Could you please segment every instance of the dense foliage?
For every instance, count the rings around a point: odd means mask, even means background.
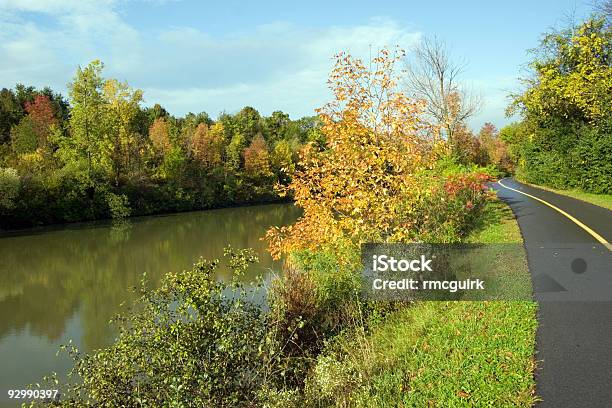
[[[201,407],[206,406],[226,407],[248,406],[257,400],[257,394],[266,383],[271,381],[270,360],[274,355],[273,344],[266,331],[266,316],[252,299],[253,293],[244,289],[238,280],[249,264],[258,260],[250,251],[234,251],[230,249],[226,252],[229,267],[233,270],[234,276],[230,283],[225,284],[216,280],[215,274],[219,261],[199,261],[193,270],[167,274],[162,280],[158,289],[148,292],[144,283],[140,291],[140,297],[133,312],[114,318],[119,330],[118,340],[111,347],[88,355],[82,355],[72,346],[66,347],[76,361],[70,377],[72,381],[62,386],[61,406],[69,407],[96,406],[102,407],[161,406]]]
[[[515,96],[510,111],[519,111],[523,117],[522,122],[511,125],[501,130],[501,137],[507,142],[518,159],[519,166],[517,174],[527,181],[556,188],[579,188],[585,191],[597,193],[612,193],[612,96],[612,27],[605,17],[595,16],[580,24],[561,31],[546,33],[538,49],[534,50],[534,58],[531,64],[532,76],[525,80],[527,86],[523,93]]]
[[[286,184],[297,159],[299,149],[309,140],[319,140],[318,119],[310,117],[292,121],[286,113],[277,111],[265,118],[249,106],[234,114],[222,113],[215,122],[205,112],[177,117],[171,116],[162,106],[142,107],[143,92],[117,80],[102,78],[103,63],[95,61],[83,68],[79,68],[69,88],[69,101],[48,89],[38,90],[20,85],[0,91],[0,187],[3,193],[0,205],[0,228],[11,228],[42,224],[208,208],[228,205],[279,200],[273,186],[277,183]]]
[[[77,383],[66,388],[62,404],[69,406],[264,406],[268,407],[327,406],[307,392],[317,374],[317,358],[333,338],[349,331],[366,331],[371,323],[406,304],[381,304],[360,297],[359,244],[369,241],[416,242],[460,242],[476,224],[488,198],[484,182],[490,178],[485,169],[464,165],[448,154],[446,143],[431,136],[433,129],[421,119],[422,102],[411,100],[397,90],[395,64],[399,57],[383,49],[368,68],[359,60],[341,53],[329,80],[336,99],[318,111],[322,127],[302,151],[298,163],[291,161],[292,146],[281,136],[271,152],[266,146],[266,138],[257,131],[262,122],[251,108],[239,113],[241,127],[222,150],[223,131],[230,126],[225,115],[211,126],[198,123],[192,127],[193,156],[206,163],[219,163],[219,157],[225,157],[225,168],[243,169],[246,180],[268,180],[273,177],[275,165],[294,170],[283,193],[292,194],[304,213],[293,226],[269,229],[268,238],[274,256],[286,255],[284,276],[274,281],[268,292],[266,308],[257,308],[248,298],[249,292],[235,282],[224,284],[214,280],[215,263],[201,262],[191,271],[165,276],[159,290],[144,292],[134,312],[119,321],[121,333],[113,346],[87,356],[76,355]],[[170,175],[177,164],[173,151],[178,151],[174,122],[157,117],[150,130],[151,148],[160,158],[158,171]],[[229,267],[240,270],[251,260],[248,254],[234,253]],[[272,129],[283,117],[275,113],[270,119]],[[84,137],[94,129],[84,125],[78,137]],[[122,202],[116,197],[112,203],[120,214]],[[90,163],[87,154],[80,154],[86,170]],[[121,87],[131,100],[139,96]],[[101,162],[91,161],[92,173]],[[315,378],[314,384],[326,379]],[[114,176],[113,166],[107,172]]]
[[[272,229],[267,233],[275,256],[301,249],[319,249],[339,239],[349,239],[357,245],[363,242],[402,242],[435,238],[446,241],[458,241],[469,226],[468,220],[471,213],[477,213],[486,188],[483,183],[487,178],[472,174],[458,174],[455,178],[446,180],[447,175],[436,170],[436,162],[446,155],[445,142],[437,141],[433,134],[437,131],[422,120],[423,103],[406,97],[397,87],[398,74],[395,66],[402,56],[382,50],[368,69],[360,60],[339,54],[329,82],[336,99],[319,110],[326,142],[323,147],[310,145],[302,153],[298,167],[288,188],[294,195],[296,204],[304,209],[304,216],[293,225]],[[448,183],[456,183],[458,191],[445,189]],[[458,207],[449,205],[456,197],[461,197]],[[457,192],[463,188],[471,194],[457,196]],[[443,235],[438,234],[440,226],[446,231]]]

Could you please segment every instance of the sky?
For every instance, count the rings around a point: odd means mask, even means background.
[[[144,91],[145,105],[159,103],[174,115],[205,111],[215,118],[222,111],[230,113],[251,105],[265,115],[280,109],[294,118],[314,114],[314,109],[329,101],[331,96],[326,81],[333,64],[333,55],[342,50],[367,60],[371,49],[399,46],[409,51],[425,36],[435,36],[445,43],[455,61],[465,66],[460,80],[482,97],[482,109],[469,123],[476,130],[487,121],[500,127],[512,121],[504,115],[509,93],[520,90],[519,77],[524,76],[529,57],[527,50],[536,47],[543,32],[589,15],[592,9],[590,0],[438,1],[333,0],[296,2],[282,1],[72,0],[0,0],[0,87],[12,87],[17,83],[41,87],[48,86],[67,95],[67,85],[73,78],[76,68],[98,58],[105,63],[104,77],[118,79]]]

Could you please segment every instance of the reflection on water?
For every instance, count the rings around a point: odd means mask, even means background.
[[[7,389],[14,388],[21,389],[52,371],[65,372],[71,363],[65,355],[55,356],[59,345],[73,338],[80,350],[87,351],[108,345],[114,336],[108,321],[120,309],[118,305],[135,297],[130,288],[138,285],[144,271],[154,286],[165,272],[187,269],[201,256],[205,258],[220,258],[228,243],[237,248],[254,247],[260,258],[259,270],[278,270],[279,265],[273,262],[265,250],[266,244],[260,240],[268,226],[289,224],[299,216],[299,210],[290,204],[260,206],[225,209],[134,219],[127,223],[113,226],[109,224],[84,224],[33,232],[0,235],[0,400],[6,403]],[[221,278],[228,278],[227,271],[220,271]]]

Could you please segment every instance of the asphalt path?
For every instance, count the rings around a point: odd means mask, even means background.
[[[537,349],[536,392],[542,400],[537,406],[558,408],[571,407],[612,407],[612,249],[599,241],[612,242],[612,211],[575,199],[519,183],[507,178],[502,180],[503,185],[539,198],[564,211],[566,215],[535,199],[503,187],[496,182],[493,186],[500,199],[510,205],[517,219],[524,241],[534,288],[534,298],[539,304],[538,312]],[[593,232],[595,236],[567,217],[572,216]]]

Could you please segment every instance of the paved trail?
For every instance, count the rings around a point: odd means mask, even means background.
[[[537,344],[538,369],[536,373],[537,394],[544,400],[537,406],[543,408],[586,407],[591,408],[612,407],[612,247],[601,243],[602,239],[608,243],[612,243],[612,211],[574,199],[519,183],[512,179],[502,179],[503,185],[519,191],[506,188],[497,183],[493,186],[501,199],[510,205],[519,223],[527,251],[529,266],[534,286],[534,298],[539,302]],[[541,199],[564,211],[590,229],[590,233],[566,216],[545,204],[519,192],[524,192]]]

